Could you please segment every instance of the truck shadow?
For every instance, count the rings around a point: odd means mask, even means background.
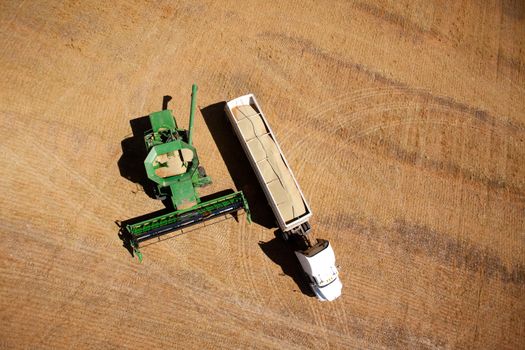
[[[219,102],[201,109],[204,120],[218,148],[222,158],[238,190],[242,190],[249,204],[252,220],[256,223],[267,228],[276,228],[275,219],[270,207],[245,154],[224,112],[225,102]]]
[[[275,238],[267,242],[260,241],[259,245],[262,251],[275,263],[281,267],[283,274],[292,278],[299,288],[302,293],[313,298],[315,295],[309,285],[309,283],[295,255],[291,245],[280,238],[277,230],[275,233]]]
[[[237,189],[242,190],[250,206],[252,221],[266,228],[276,228],[276,224],[274,215],[254,172],[227,118],[224,110],[225,101],[213,104],[201,109],[204,120],[217,146]],[[279,229],[275,233],[275,238],[267,242],[259,242],[259,247],[272,261],[281,267],[283,274],[291,277],[297,285],[302,293],[309,296],[315,296],[302,270],[299,262],[295,256],[292,246],[278,237]]]

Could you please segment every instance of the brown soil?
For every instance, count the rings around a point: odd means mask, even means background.
[[[154,2],[133,0],[119,3],[96,1],[0,1],[0,122],[1,178],[0,348],[210,348],[525,348],[525,7],[522,1],[483,2],[449,1],[310,2],[220,1]],[[145,248],[142,265],[123,247],[115,223],[164,208],[143,189],[142,151],[139,138],[131,138],[132,127],[144,122],[139,117],[161,109],[165,94],[180,126],[187,126],[192,82],[200,85],[194,139],[201,162],[215,182],[204,193],[239,188],[248,195],[255,223],[229,219]],[[275,236],[270,215],[245,158],[235,152],[233,135],[219,102],[251,92],[255,93],[312,208],[314,234],[333,243],[341,273],[343,296],[335,302],[322,303],[309,295],[292,252]]]

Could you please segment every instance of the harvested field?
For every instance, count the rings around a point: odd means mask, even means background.
[[[190,1],[7,1],[0,2],[0,208],[1,214],[0,349],[110,348],[245,348],[275,349],[332,348],[525,349],[525,3],[521,1],[304,1]],[[203,194],[230,189],[244,190],[250,201],[255,223],[230,218],[145,248],[142,265],[122,245],[116,223],[164,208],[161,202],[151,199],[143,187],[142,148],[131,130],[145,120],[138,118],[161,109],[168,100],[180,126],[188,123],[191,83],[199,85],[194,141],[202,164],[215,182]],[[315,236],[331,240],[339,263],[344,294],[335,302],[321,303],[308,293],[293,253],[275,236],[272,217],[222,110],[224,101],[251,92],[255,93],[312,208]]]

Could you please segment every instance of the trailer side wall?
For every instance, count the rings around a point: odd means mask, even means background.
[[[229,120],[254,170],[281,229],[285,232],[306,222],[311,217],[311,211],[267,121],[265,116],[257,102],[254,95],[249,94],[230,101],[226,105],[225,110]]]

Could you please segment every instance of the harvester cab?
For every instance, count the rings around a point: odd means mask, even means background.
[[[157,199],[163,199],[170,197],[175,211],[126,226],[130,239],[130,244],[141,262],[142,255],[139,249],[140,243],[189,226],[223,215],[244,209],[250,222],[249,206],[241,190],[237,192],[202,202],[196,189],[209,184],[213,181],[206,175],[204,168],[200,166],[197,152],[192,142],[197,87],[194,83],[192,90],[192,96],[188,131],[179,128],[170,110],[164,110],[150,114],[149,118],[152,129],[145,134],[144,138],[147,154],[144,164],[148,178],[156,184]]]
[[[171,196],[172,203],[175,209],[187,209],[201,202],[195,189],[211,183],[211,179],[205,175],[204,169],[199,166],[199,160],[191,139],[193,130],[194,105],[192,105],[190,116],[190,125],[188,131],[179,129],[170,109],[152,113],[149,117],[153,129],[145,135],[145,142],[148,153],[144,163],[148,178],[157,184],[157,192],[160,198]],[[197,88],[194,84],[192,94],[192,102],[194,104]]]

